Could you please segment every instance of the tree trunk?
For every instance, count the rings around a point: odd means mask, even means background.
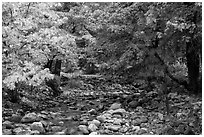
[[[58,96],[61,92],[60,87],[60,80],[61,64],[61,60],[57,59],[53,59],[48,61],[47,66],[52,74],[54,74],[54,78],[53,80],[49,80],[47,83],[48,86],[51,87],[52,91],[53,89],[53,94],[54,96]]]
[[[197,94],[199,89],[199,66],[200,64],[199,57],[196,46],[197,47],[196,43],[197,44],[195,40],[193,39],[192,39],[188,42],[186,42],[186,54],[187,64],[188,72],[188,76],[189,84],[188,82],[189,88],[189,89],[191,92],[192,93]]]

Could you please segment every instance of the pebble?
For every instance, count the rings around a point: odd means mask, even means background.
[[[90,132],[95,132],[98,128],[95,124],[91,124],[88,126],[88,130],[92,131]]]
[[[114,132],[118,131],[121,127],[120,125],[111,125],[107,128],[110,130],[114,131]]]
[[[48,116],[44,114],[38,114],[37,116],[45,120],[49,119],[48,118]]]
[[[14,129],[13,130],[14,134],[16,134],[16,135],[22,131],[23,129],[23,127],[18,127]]]
[[[92,109],[87,112],[90,113],[92,115],[96,115],[97,113],[98,112],[94,109]]]
[[[63,121],[59,121],[59,125],[62,126],[64,125],[64,122]]]
[[[8,121],[4,121],[2,124],[2,126],[8,129],[9,128],[13,128],[14,127],[12,122]]]
[[[112,115],[108,113],[106,113],[102,115],[106,118],[104,119],[110,119]]]
[[[159,113],[157,114],[158,116],[161,121],[164,120],[164,117],[162,113]]]
[[[25,124],[17,123],[16,122],[15,127],[21,127],[26,128],[28,126]]]
[[[178,129],[178,130],[182,135],[184,133],[185,129],[185,125],[184,124],[180,124],[177,129]]]
[[[62,130],[62,127],[60,126],[52,126],[51,129],[53,132],[58,132]]]
[[[132,108],[136,108],[138,105],[138,101],[132,101],[129,103],[129,107]]]
[[[36,130],[40,132],[40,133],[44,133],[45,131],[45,130],[42,123],[40,122],[35,122],[31,124],[31,130]]]
[[[101,122],[101,123],[105,122],[106,118],[105,117],[101,115],[102,116],[98,116],[95,118]]]
[[[35,131],[31,131],[31,135],[39,135],[41,133],[37,130],[33,130]]]
[[[62,131],[61,132],[57,132],[53,134],[55,135],[66,135],[66,133]]]
[[[129,128],[125,126],[123,126],[120,130],[120,132],[125,133],[127,132]]]
[[[139,105],[136,109],[136,111],[140,112],[144,112],[144,109],[140,106]]]
[[[82,130],[82,133],[86,135],[86,134],[90,134],[89,133],[88,129],[86,125],[79,125],[78,128],[81,132]]]
[[[88,135],[98,135],[98,133],[96,132],[92,132]]]
[[[90,125],[91,123],[96,125],[98,128],[99,126],[101,123],[101,122],[95,119],[89,122]]]
[[[132,129],[132,131],[136,131],[136,132],[140,130],[140,126],[133,126]]]
[[[44,127],[47,127],[48,125],[49,124],[45,121],[43,120],[39,121],[42,123]]]
[[[112,115],[117,114],[123,116],[126,114],[126,110],[124,109],[120,109],[122,108],[118,109],[117,109],[113,111]]]
[[[147,133],[147,129],[146,128],[142,128],[136,132],[137,134],[141,135]]]
[[[110,107],[109,109],[112,110],[110,109],[115,110],[121,108],[121,104],[119,103],[113,103]]]
[[[80,125],[88,125],[88,120],[84,119],[85,120],[80,121]]]
[[[12,135],[12,133],[11,129],[3,129],[2,132],[3,135]]]
[[[132,124],[135,126],[139,126],[141,124],[141,120],[139,118],[134,120],[133,119]]]
[[[120,119],[115,119],[113,122],[113,124],[117,125],[121,125],[122,122],[124,122]]]
[[[16,114],[12,114],[12,115],[9,120],[13,122],[19,123],[21,121],[22,117],[22,116]]]
[[[45,111],[41,111],[41,114],[49,115],[47,114],[49,113]]]
[[[149,121],[148,120],[146,116],[142,116],[140,117],[141,123],[145,123]]]
[[[28,130],[23,130],[19,132],[18,131],[17,135],[31,135],[32,131]]]

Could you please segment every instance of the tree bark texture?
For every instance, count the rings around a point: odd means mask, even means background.
[[[193,39],[192,39],[188,42],[186,42],[186,57],[187,61],[188,75],[189,83],[188,83],[190,91],[193,93],[197,94],[199,89],[199,69],[200,65],[199,56],[196,46],[197,48],[196,41]]]
[[[52,91],[53,89],[53,94],[54,96],[58,96],[61,92],[60,87],[60,80],[61,64],[61,60],[59,59],[52,59],[51,61],[50,59],[46,65],[47,69],[48,67],[52,75],[53,74],[54,74],[54,78],[53,80],[49,80],[47,83],[48,86],[51,87]]]

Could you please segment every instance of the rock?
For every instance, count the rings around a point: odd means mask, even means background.
[[[147,96],[152,97],[154,96],[155,97],[159,94],[155,91],[151,91],[147,93]]]
[[[140,117],[141,123],[145,123],[149,121],[148,120],[146,116],[142,116]]]
[[[98,135],[98,133],[96,132],[92,132],[88,135]]]
[[[29,127],[25,124],[17,123],[16,122],[15,127],[20,127],[24,128]]]
[[[28,122],[32,123],[30,122],[36,122],[40,121],[39,117],[35,114],[37,113],[32,112],[34,113],[29,113],[24,116],[21,120],[22,123],[30,123]]]
[[[136,118],[136,119],[132,121],[132,123],[134,126],[138,126],[142,123],[146,123],[148,120],[145,116],[141,116],[140,118]]]
[[[84,119],[85,120],[80,121],[80,125],[88,125],[88,120]]]
[[[66,135],[66,133],[62,131],[61,132],[57,132],[53,134],[55,135]]]
[[[109,110],[105,113],[109,114],[113,115],[111,114],[115,111],[111,109],[112,110]]]
[[[126,114],[126,110],[124,109],[120,109],[122,108],[118,109],[117,109],[113,111],[112,115],[116,114],[117,116],[117,114],[123,116]]]
[[[9,129],[14,127],[12,122],[8,121],[4,121],[2,124],[2,126],[8,129]]]
[[[49,124],[45,121],[43,120],[39,121],[42,123],[44,127],[47,127],[48,125]]]
[[[132,108],[136,108],[137,107],[139,103],[136,101],[132,101],[129,103],[129,107]]]
[[[146,128],[142,128],[136,132],[137,134],[141,135],[147,133],[147,129]]]
[[[36,115],[40,118],[41,118],[45,120],[49,119],[48,118],[48,116],[44,114],[40,114]]]
[[[22,117],[22,116],[16,114],[12,114],[11,118],[9,120],[13,122],[18,123],[21,121]]]
[[[180,124],[177,129],[178,130],[180,134],[184,134],[185,130],[185,125],[184,124]]]
[[[71,116],[67,116],[69,117],[66,117],[60,120],[69,121],[73,120],[73,117]]]
[[[121,104],[119,103],[113,103],[110,107],[109,109],[111,110],[112,109],[113,110],[121,108]]]
[[[102,134],[109,135],[111,132],[112,134],[112,131],[108,129],[104,129],[106,130],[100,130],[99,134],[100,133]]]
[[[105,122],[106,118],[105,117],[101,115],[102,116],[98,116],[95,118],[101,122],[101,123]]]
[[[118,131],[121,127],[120,125],[111,125],[107,128],[110,130],[114,131],[114,132]]]
[[[136,111],[140,112],[144,112],[144,109],[140,106],[139,105],[136,109]]]
[[[90,133],[89,132],[87,126],[83,125],[79,125],[78,128],[82,133],[86,135]]]
[[[58,123],[61,127],[62,125],[63,127],[64,123],[63,121],[59,121]]]
[[[88,126],[88,130],[92,131],[90,132],[95,132],[98,128],[95,124],[91,124]]]
[[[23,130],[19,132],[18,131],[17,135],[31,135],[32,132],[29,130]]]
[[[54,112],[50,112],[50,116],[53,118],[55,118],[59,116],[60,114],[61,113]]]
[[[122,129],[121,127],[119,131],[123,133],[126,133],[127,132],[129,128],[125,126],[122,127]]]
[[[23,129],[23,127],[18,127],[14,129],[13,130],[14,134],[16,135],[22,131]]]
[[[192,131],[191,127],[188,126],[184,132],[184,135],[195,135],[194,131]]]
[[[115,119],[113,122],[113,124],[117,125],[121,125],[122,122],[124,122],[120,119]]]
[[[97,113],[98,112],[94,109],[92,109],[87,112],[90,113],[92,115],[96,115]]]
[[[57,132],[62,131],[62,127],[60,126],[52,126],[51,129],[53,132]]]
[[[33,130],[35,131],[31,131],[31,135],[40,135],[40,132],[37,130]]]
[[[176,115],[178,118],[182,116],[184,114],[182,113],[178,112],[180,113],[177,113]]]
[[[141,122],[141,120],[139,119],[134,120],[132,121],[132,125],[136,126],[140,126]]]
[[[115,121],[113,119],[110,119],[106,120],[106,123],[113,123]]]
[[[32,131],[36,130],[40,132],[40,133],[44,133],[45,131],[45,130],[42,123],[40,122],[35,122],[31,124],[31,129]]]
[[[118,119],[122,118],[122,116],[118,114],[114,114],[112,115],[114,118],[118,118]]]
[[[49,113],[45,111],[41,111],[41,115],[42,114],[48,115]]]
[[[12,135],[12,133],[11,129],[2,129],[2,134],[5,135]]]
[[[98,128],[101,123],[100,121],[94,119],[94,120],[89,122],[90,125],[91,123],[96,125]]]
[[[66,135],[72,135],[76,134],[76,133],[78,129],[79,128],[74,127],[68,128],[67,128],[62,131],[65,131]]]
[[[111,114],[107,113],[106,113],[102,115],[106,118],[104,119],[109,119],[113,116]]]
[[[140,125],[141,129],[143,127],[145,127],[143,128],[148,127],[148,123],[141,123]]]
[[[169,126],[165,128],[163,132],[165,132],[162,134],[169,135],[175,135],[176,133],[176,131],[174,130],[175,129],[170,126]]]
[[[140,130],[140,127],[138,126],[133,126],[132,129],[132,131],[136,131],[136,132]]]
[[[161,121],[164,120],[164,117],[162,113],[159,113],[157,114],[158,116]]]

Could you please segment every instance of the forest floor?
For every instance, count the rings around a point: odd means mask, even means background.
[[[37,103],[37,109],[30,110],[25,112],[25,108],[29,108],[29,105],[12,103],[8,101],[3,102],[2,109],[2,134],[8,135],[11,134],[20,135],[24,134],[29,135],[37,135],[41,134],[46,135],[85,135],[89,134],[94,135],[152,135],[156,134],[179,135],[202,134],[202,98],[197,96],[182,94],[175,92],[169,93],[169,106],[170,114],[167,116],[164,95],[158,93],[156,88],[151,91],[145,90],[144,86],[135,87],[131,85],[125,85],[107,80],[104,76],[94,75],[86,75],[70,80],[66,79],[62,88],[63,92],[60,96],[56,97],[46,96],[43,98],[34,99],[34,104]]]

